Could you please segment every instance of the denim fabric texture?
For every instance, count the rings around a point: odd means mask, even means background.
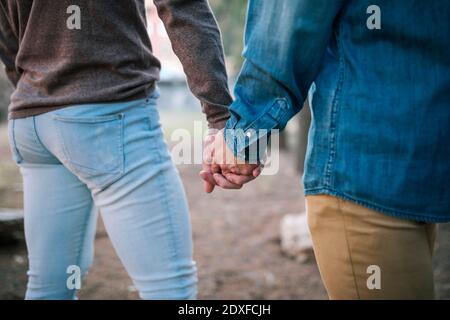
[[[450,84],[450,2],[445,0],[428,1],[390,0],[369,1],[365,0],[284,0],[274,1],[250,0],[245,36],[244,63],[235,88],[236,101],[230,107],[231,117],[226,125],[226,129],[242,129],[244,133],[226,136],[227,143],[239,157],[249,145],[257,141],[259,135],[245,134],[251,129],[283,129],[288,121],[301,109],[305,100],[309,97],[312,115],[304,177],[306,195],[323,194],[334,195],[390,215],[419,221],[438,222],[450,221]],[[370,7],[375,4],[379,7],[381,29],[368,28],[368,21],[374,13]]]
[[[29,277],[26,299],[74,299],[76,292],[66,286],[68,275],[66,271],[69,266],[78,266],[84,276],[92,263],[97,212],[100,211],[107,232],[117,253],[143,299],[192,299],[196,297],[197,289],[196,266],[192,259],[191,227],[185,193],[178,173],[172,161],[161,130],[156,102],[159,95],[157,91],[146,99],[120,103],[93,104],[70,106],[40,115],[9,121],[10,143],[15,161],[20,166],[24,185],[25,232],[29,256]]]

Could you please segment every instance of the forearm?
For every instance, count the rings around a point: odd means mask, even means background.
[[[229,117],[228,108],[232,101],[228,86],[221,36],[220,32],[215,19],[206,0],[154,0],[159,15],[165,26],[171,41],[174,52],[180,60],[186,74],[189,86],[194,95],[201,101],[202,108],[206,115],[210,127],[221,129]]]
[[[250,0],[247,24],[244,55],[245,61],[236,85],[235,92],[236,100],[230,107],[231,117],[225,126],[230,129],[242,129],[232,136],[226,136],[227,144],[232,147],[236,155],[242,155],[243,150],[261,137],[248,131],[263,129],[269,131],[273,129],[283,129],[291,118],[301,109],[322,62],[323,55],[333,31],[333,24],[343,4],[342,0],[280,0],[276,1]]]

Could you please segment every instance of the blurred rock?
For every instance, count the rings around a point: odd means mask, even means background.
[[[301,214],[288,214],[281,220],[281,250],[287,255],[301,262],[308,260],[313,255],[312,242],[307,222],[307,217],[305,213]]]
[[[23,239],[23,211],[15,209],[8,209],[0,208],[0,245],[10,244]]]

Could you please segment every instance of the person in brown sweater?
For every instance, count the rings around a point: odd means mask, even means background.
[[[120,258],[142,297],[146,299],[191,299],[196,297],[196,268],[192,258],[192,243],[188,209],[182,185],[163,139],[156,103],[159,94],[157,87],[161,65],[153,54],[146,28],[145,0],[57,0],[0,0],[0,58],[14,87],[9,110],[9,138],[14,159],[21,169],[24,185],[25,228],[29,257],[29,277],[26,299],[73,299],[92,260],[97,208],[101,212],[107,231]],[[191,90],[200,101],[211,128],[222,129],[229,116],[227,107],[232,101],[228,87],[220,32],[206,0],[154,0],[158,13],[166,28],[175,52],[181,61]]]

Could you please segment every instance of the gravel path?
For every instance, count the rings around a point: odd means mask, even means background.
[[[284,153],[281,158],[280,174],[275,177],[262,177],[240,191],[219,191],[209,196],[202,192],[202,186],[197,177],[198,167],[183,166],[179,168],[187,191],[192,217],[195,247],[195,258],[199,266],[200,290],[199,299],[327,299],[313,256],[301,264],[281,254],[279,243],[279,222],[286,213],[302,212],[304,206],[299,176],[292,167],[293,159]],[[95,263],[80,293],[80,299],[137,299],[137,294],[119,261],[100,221],[97,233]],[[19,299],[23,297],[26,278],[25,274],[27,264],[25,247],[22,242],[12,246],[0,246],[0,299]],[[441,298],[450,299],[450,224],[441,226],[435,260],[435,268],[437,291]],[[5,169],[0,160],[0,170]],[[0,206],[4,200],[0,198]]]

